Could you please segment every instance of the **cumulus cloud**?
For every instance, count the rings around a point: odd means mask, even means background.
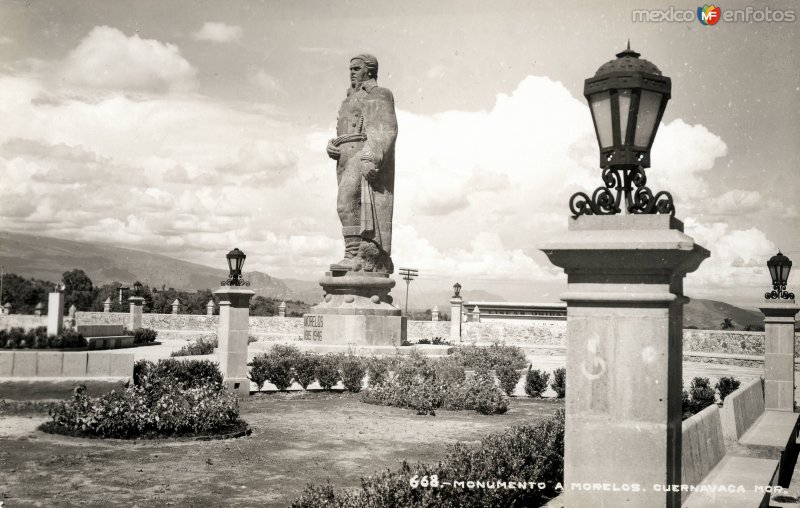
[[[248,77],[249,81],[270,94],[279,93],[283,93],[284,91],[283,87],[281,86],[276,78],[268,73],[263,69],[259,69],[251,68],[248,73]]]
[[[201,28],[192,34],[195,40],[207,41],[219,43],[225,43],[240,41],[243,32],[241,27],[218,22],[206,22]]]
[[[118,29],[106,26],[97,26],[68,55],[63,64],[61,75],[65,83],[76,86],[110,90],[124,90],[154,92],[162,92],[174,90],[192,90],[196,85],[195,79],[196,69],[182,56],[178,46],[151,39],[141,39],[137,33],[129,37]]]

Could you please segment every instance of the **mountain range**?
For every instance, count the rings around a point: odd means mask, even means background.
[[[55,282],[61,280],[63,272],[76,268],[84,270],[96,286],[118,281],[129,284],[137,280],[153,287],[167,286],[180,290],[195,290],[219,287],[221,281],[227,277],[227,271],[158,254],[100,243],[91,243],[6,232],[0,232],[0,263],[7,273],[15,273],[21,276]],[[731,318],[736,328],[764,323],[760,312],[741,308],[722,302],[693,298],[684,308],[684,323],[686,327],[719,328],[725,318]],[[318,282],[298,279],[281,279],[262,272],[254,271],[244,273],[257,295],[288,300],[296,300],[311,304],[319,303],[323,295]],[[412,282],[409,288],[409,309],[428,309],[437,305],[441,312],[449,314],[450,288],[436,289],[420,289]],[[463,298],[472,301],[507,301],[500,295],[476,288],[462,291]],[[404,308],[407,286],[401,279],[392,292],[397,306]]]

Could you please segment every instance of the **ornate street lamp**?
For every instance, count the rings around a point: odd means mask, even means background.
[[[794,293],[788,292],[787,288],[788,276],[793,262],[779,251],[779,253],[771,258],[767,263],[773,285],[773,291],[765,293],[765,299],[788,299],[793,300],[795,297]]]
[[[581,215],[607,215],[620,213],[645,214],[660,213],[674,215],[675,210],[670,192],[662,191],[654,195],[646,185],[645,168],[650,167],[650,152],[659,124],[671,95],[671,81],[651,62],[639,58],[640,54],[630,49],[630,42],[627,49],[617,54],[617,58],[602,65],[593,77],[585,80],[584,94],[589,103],[600,151],[600,164],[604,186],[596,189],[591,197],[581,191],[570,197],[570,208],[575,218]]]
[[[137,281],[133,284],[134,296],[140,296],[142,289],[143,285],[138,281]]]
[[[460,296],[460,291],[462,286],[458,283],[455,283],[453,287],[454,291],[454,298],[459,298]]]
[[[227,281],[222,281],[221,285],[226,286],[249,286],[251,282],[245,281],[242,275],[242,268],[246,258],[245,254],[237,248],[232,249],[226,256],[229,268],[229,275]]]

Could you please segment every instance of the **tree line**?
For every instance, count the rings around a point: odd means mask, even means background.
[[[121,303],[119,297],[119,289],[123,284],[117,281],[97,287],[83,270],[73,269],[62,274],[62,281],[66,287],[64,291],[64,314],[74,305],[78,311],[102,312],[106,299],[111,298],[111,312],[129,312],[129,305],[127,299],[132,293],[132,288],[124,292]],[[180,303],[179,314],[187,314],[206,315],[209,299],[215,302],[215,313],[218,313],[219,298],[215,297],[210,289],[205,289],[194,292],[181,291],[170,288],[161,289],[143,286],[141,295],[144,299],[143,312],[167,314],[172,313],[172,304],[177,298]],[[4,276],[0,303],[11,303],[13,314],[33,314],[37,304],[41,302],[46,307],[48,303],[48,294],[54,290],[55,283],[32,278],[25,278],[16,274],[10,273]],[[278,315],[278,307],[282,301],[268,297],[256,296],[250,302],[250,316],[267,316]],[[287,316],[299,317],[310,307],[303,302],[287,299]]]

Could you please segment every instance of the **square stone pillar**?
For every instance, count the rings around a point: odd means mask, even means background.
[[[130,306],[130,313],[129,328],[132,332],[141,328],[142,328],[142,317],[144,297],[133,296],[128,298]]]
[[[437,322],[438,322],[440,318],[438,306],[434,306],[432,310],[432,321]]]
[[[760,309],[765,317],[765,410],[772,410],[793,412],[795,383],[794,372],[794,361],[795,317],[800,309],[793,300],[786,300],[782,302],[774,300],[766,302]]]
[[[451,308],[450,337],[451,342],[457,341],[461,342],[462,318],[463,299],[459,297],[455,297],[450,300]]]
[[[566,398],[564,504],[571,507],[680,507],[681,492],[658,492],[652,486],[681,484],[681,420],[683,296],[683,278],[709,256],[709,252],[683,233],[683,224],[672,217],[663,215],[616,215],[612,216],[582,216],[569,222],[569,230],[541,248],[553,263],[568,274],[568,290],[561,298],[567,302],[567,394]],[[608,489],[574,487],[587,484],[610,484]],[[625,491],[635,484],[640,486],[641,492]]]
[[[249,300],[255,293],[251,290],[240,287],[230,287],[224,286],[213,293],[219,297],[218,358],[226,387],[241,397],[249,397],[250,381],[247,375],[247,360],[249,325]]]
[[[60,335],[63,329],[63,317],[64,293],[59,291],[49,293],[48,304],[47,331],[47,335]]]
[[[111,312],[111,308],[112,302],[109,296],[103,303],[103,312],[105,313],[109,313]]]

